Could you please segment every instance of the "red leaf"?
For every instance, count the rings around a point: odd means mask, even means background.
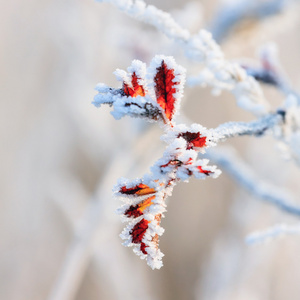
[[[212,172],[207,170],[203,170],[201,166],[197,166],[197,170],[198,169],[200,173],[203,173],[208,176],[211,172],[212,174]]]
[[[156,192],[155,189],[151,188],[147,185],[141,183],[141,184],[136,185],[136,186],[131,188],[127,188],[126,186],[121,187],[120,191],[119,192],[123,194],[131,195],[135,195],[140,196],[145,195],[152,194]]]
[[[126,96],[134,97],[141,96],[145,96],[145,90],[143,86],[138,83],[138,81],[140,78],[139,79],[134,71],[131,77],[131,81],[132,87],[130,87],[128,83],[123,82],[123,91]]]
[[[143,219],[135,225],[130,232],[130,234],[132,237],[132,243],[138,244],[141,243],[147,229],[148,229],[148,225],[150,222],[144,219]]]
[[[148,254],[146,250],[146,247],[149,247],[144,243],[142,241],[140,248],[140,249],[144,254]]]
[[[206,146],[206,137],[204,136],[200,136],[200,132],[184,132],[186,133],[181,133],[177,136],[179,137],[183,137],[186,140],[188,144],[187,149],[192,149],[193,147],[200,148]]]
[[[180,84],[177,82],[172,82],[175,77],[173,69],[169,69],[167,65],[162,59],[161,66],[157,68],[157,72],[154,78],[155,86],[155,92],[158,103],[165,113],[166,118],[170,121],[172,120],[175,110],[175,106],[176,98],[173,96],[176,92],[175,84],[176,85]]]

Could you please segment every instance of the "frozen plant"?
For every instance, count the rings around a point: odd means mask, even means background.
[[[134,252],[147,260],[148,265],[154,269],[162,266],[161,259],[163,255],[158,247],[158,238],[164,231],[160,225],[166,206],[165,201],[166,197],[171,195],[174,185],[180,181],[187,181],[192,176],[201,179],[208,177],[216,178],[221,172],[214,166],[209,166],[207,159],[197,159],[198,152],[204,153],[204,149],[214,145],[219,136],[213,132],[197,124],[188,127],[184,125],[176,125],[174,119],[179,110],[180,103],[183,93],[183,86],[185,79],[185,70],[176,64],[173,57],[155,56],[148,69],[142,62],[135,60],[126,72],[118,69],[115,74],[122,83],[122,89],[112,89],[101,84],[97,86],[99,94],[95,96],[94,104],[99,107],[102,103],[114,106],[113,116],[118,119],[126,115],[145,118],[151,121],[160,121],[165,124],[163,140],[169,144],[162,157],[154,165],[151,169],[151,173],[143,176],[143,178],[130,181],[122,178],[115,188],[115,194],[126,203],[117,211],[128,224],[121,235],[125,246],[134,246]]]
[[[120,179],[114,190],[115,195],[123,200],[124,204],[118,211],[124,221],[128,223],[121,235],[125,246],[134,246],[134,252],[143,259],[147,259],[148,265],[153,269],[161,267],[163,255],[159,249],[159,238],[165,230],[159,225],[166,209],[166,198],[171,195],[174,186],[181,181],[187,182],[191,176],[204,180],[208,177],[217,178],[221,172],[216,166],[209,165],[209,160],[204,158],[198,159],[198,156],[205,153],[205,149],[231,137],[242,135],[262,135],[269,129],[281,123],[283,119],[283,115],[281,111],[273,114],[269,114],[256,121],[248,123],[240,122],[231,122],[223,124],[214,129],[208,129],[198,124],[187,125],[174,123],[176,116],[179,112],[185,78],[185,71],[182,67],[177,65],[173,58],[157,55],[153,59],[148,69],[143,62],[134,60],[126,72],[118,69],[115,73],[118,80],[122,82],[122,88],[114,89],[100,83],[96,88],[98,92],[94,99],[93,104],[98,107],[103,104],[107,104],[113,107],[112,115],[117,119],[127,115],[133,117],[140,117],[152,122],[157,121],[163,124],[164,134],[162,138],[168,145],[162,157],[151,167],[151,172],[138,179],[132,180]]]
[[[164,233],[160,223],[166,210],[166,198],[171,195],[174,186],[181,181],[188,181],[191,176],[202,179],[219,176],[221,172],[216,166],[209,165],[209,160],[204,155],[206,149],[230,138],[243,135],[261,136],[270,133],[281,142],[285,154],[299,162],[299,152],[298,148],[300,132],[299,111],[299,96],[289,85],[279,65],[274,47],[266,47],[261,52],[261,66],[243,65],[226,60],[220,47],[209,32],[202,30],[193,35],[178,24],[170,15],[142,1],[124,0],[99,0],[113,4],[128,15],[138,20],[153,26],[184,48],[187,58],[203,65],[199,75],[188,77],[188,85],[211,86],[216,93],[226,89],[234,95],[239,106],[255,115],[257,119],[251,122],[230,122],[220,125],[214,129],[207,129],[199,124],[188,126],[184,124],[177,125],[175,121],[180,109],[180,101],[183,95],[183,87],[185,80],[185,70],[176,64],[174,58],[158,55],[154,57],[148,68],[142,61],[134,60],[128,70],[116,70],[115,74],[118,80],[122,82],[122,87],[116,90],[102,83],[95,88],[99,93],[95,96],[93,104],[98,107],[105,103],[113,108],[112,115],[118,120],[124,116],[137,117],[153,122],[160,122],[163,126],[164,134],[162,138],[168,145],[162,156],[152,167],[149,174],[134,180],[120,179],[114,190],[115,195],[123,200],[124,204],[118,211],[127,225],[121,235],[125,245],[134,247],[134,252],[147,262],[150,267],[159,269],[162,265],[162,254],[158,247],[159,237]],[[244,169],[229,163],[223,163],[229,158],[221,159],[223,165],[241,185],[251,190],[254,194],[285,211],[298,215],[300,209],[288,202],[284,196],[279,197],[266,191],[263,184],[258,186],[256,181]],[[275,113],[271,111],[270,104],[265,98],[258,82],[274,86],[284,94],[285,100]],[[211,154],[215,159],[219,156]]]

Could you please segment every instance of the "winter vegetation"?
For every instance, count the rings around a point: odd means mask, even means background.
[[[183,1],[102,0],[86,2],[32,1],[26,5],[17,0],[9,4],[2,16],[7,24],[22,24],[22,34],[12,26],[4,26],[0,40],[3,44],[3,99],[8,99],[3,110],[3,158],[1,231],[1,266],[0,299],[92,300],[97,299],[234,299],[299,299],[300,208],[300,71],[296,66],[300,63],[298,34],[300,3],[296,0],[224,0],[187,2]],[[15,88],[15,76],[20,76],[19,87]],[[38,5],[40,10],[39,18],[33,13]]]

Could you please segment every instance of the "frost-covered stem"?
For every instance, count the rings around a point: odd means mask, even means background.
[[[251,1],[247,0],[239,0],[224,4],[216,15],[210,29],[212,33],[214,38],[219,42],[223,40],[231,29],[239,22],[247,18],[256,19],[263,19],[278,13],[282,11],[291,1],[287,0],[272,0],[268,1],[254,0]]]
[[[200,30],[198,34],[192,36],[189,31],[184,29],[167,13],[162,11],[151,5],[146,5],[144,1],[120,0],[96,0],[98,1],[111,3],[130,16],[145,23],[151,24],[170,38],[178,42],[184,46],[188,57],[204,64],[210,81],[209,84],[219,89],[226,89],[232,92],[236,97],[238,105],[256,115],[261,115],[267,112],[269,107],[258,84],[253,77],[247,75],[245,71],[238,65],[225,60],[224,55],[218,44],[213,39],[210,33],[205,30]]]
[[[258,231],[250,234],[245,239],[246,243],[251,244],[255,244],[269,241],[280,236],[287,235],[300,235],[300,224],[295,225],[279,224],[272,227],[262,231]]]
[[[297,100],[297,105],[300,106],[300,95],[297,91],[293,89],[291,85],[287,82],[286,83],[278,86],[278,88],[286,97],[287,95],[287,100],[289,96],[294,96]]]
[[[264,134],[267,130],[271,129],[275,126],[282,122],[284,118],[284,112],[279,111],[278,113],[270,114],[263,117],[257,120],[250,122],[230,122],[222,124],[215,129],[214,130],[215,133],[220,136],[220,140],[225,140],[232,137],[247,135],[254,135],[259,136]]]
[[[238,158],[236,153],[231,149],[221,149],[221,148],[217,151],[208,151],[208,158],[210,159],[219,166],[235,180],[238,184],[249,192],[255,197],[271,204],[283,211],[289,213],[298,217],[300,217],[300,207],[292,203],[296,203],[291,196],[287,192],[282,190],[277,187],[270,184],[264,182],[260,180],[258,175],[253,172],[248,165],[247,165]]]
[[[138,20],[151,25],[155,27],[162,32],[167,36],[172,39],[183,42],[187,42],[190,38],[190,34],[188,30],[183,29],[169,14],[163,11],[158,9],[152,5],[146,5],[145,1],[119,0],[95,0],[101,2],[106,2],[111,3],[130,16]]]

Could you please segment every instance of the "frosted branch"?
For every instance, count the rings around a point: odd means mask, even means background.
[[[247,165],[238,158],[236,153],[232,150],[224,149],[220,149],[217,151],[211,151],[208,153],[208,157],[236,181],[239,185],[245,189],[251,194],[257,198],[262,200],[275,206],[281,210],[290,214],[300,217],[300,207],[294,204],[295,202],[293,198],[285,191],[279,188],[268,183],[263,182],[258,175],[253,172],[248,165]]]
[[[231,29],[238,23],[243,20],[248,19],[263,19],[272,15],[280,13],[287,5],[291,1],[285,0],[272,0],[268,1],[254,0],[250,1],[246,0],[237,0],[232,2],[224,4],[219,10],[215,17],[210,29],[212,33],[214,38],[218,41],[223,40]]]
[[[245,69],[248,75],[253,76],[256,80],[265,84],[271,85],[278,89],[287,98],[291,96],[296,98],[299,106],[300,104],[300,96],[297,91],[294,90],[289,80],[284,71],[279,59],[277,45],[273,43],[267,43],[259,48],[259,61],[260,61],[258,66],[253,63],[248,62],[242,63],[243,68]]]
[[[268,111],[269,107],[257,82],[250,76],[238,65],[225,60],[224,55],[218,44],[213,39],[211,34],[205,30],[200,30],[198,34],[192,36],[188,31],[181,28],[169,14],[158,9],[151,5],[146,5],[144,1],[120,0],[97,0],[100,2],[108,2],[113,4],[130,16],[141,21],[152,25],[169,37],[183,45],[186,51],[186,55],[190,58],[204,64],[205,68],[204,72],[210,75],[205,77],[203,84],[207,84],[219,89],[226,89],[230,91],[235,95],[238,105],[256,115],[260,115]],[[201,78],[203,77],[201,72]]]
[[[267,115],[257,120],[250,122],[230,122],[222,124],[215,129],[214,128],[214,132],[220,137],[219,140],[225,140],[229,138],[238,136],[251,135],[260,136],[264,134],[267,130],[271,129],[275,126],[280,124],[283,120],[285,115],[284,112],[279,111],[278,113],[272,114]]]
[[[121,0],[96,0],[99,2],[107,2],[113,4],[121,10],[130,16],[138,20],[151,25],[155,27],[160,31],[170,38],[178,40],[183,42],[187,42],[190,37],[189,31],[184,29],[178,24],[175,21],[169,14],[163,11],[158,9],[152,5],[148,5],[143,1]]]
[[[247,236],[245,240],[247,244],[255,244],[260,243],[267,242],[279,237],[286,235],[300,235],[300,225],[293,225],[279,224],[267,229],[262,231],[258,231],[250,234]]]

